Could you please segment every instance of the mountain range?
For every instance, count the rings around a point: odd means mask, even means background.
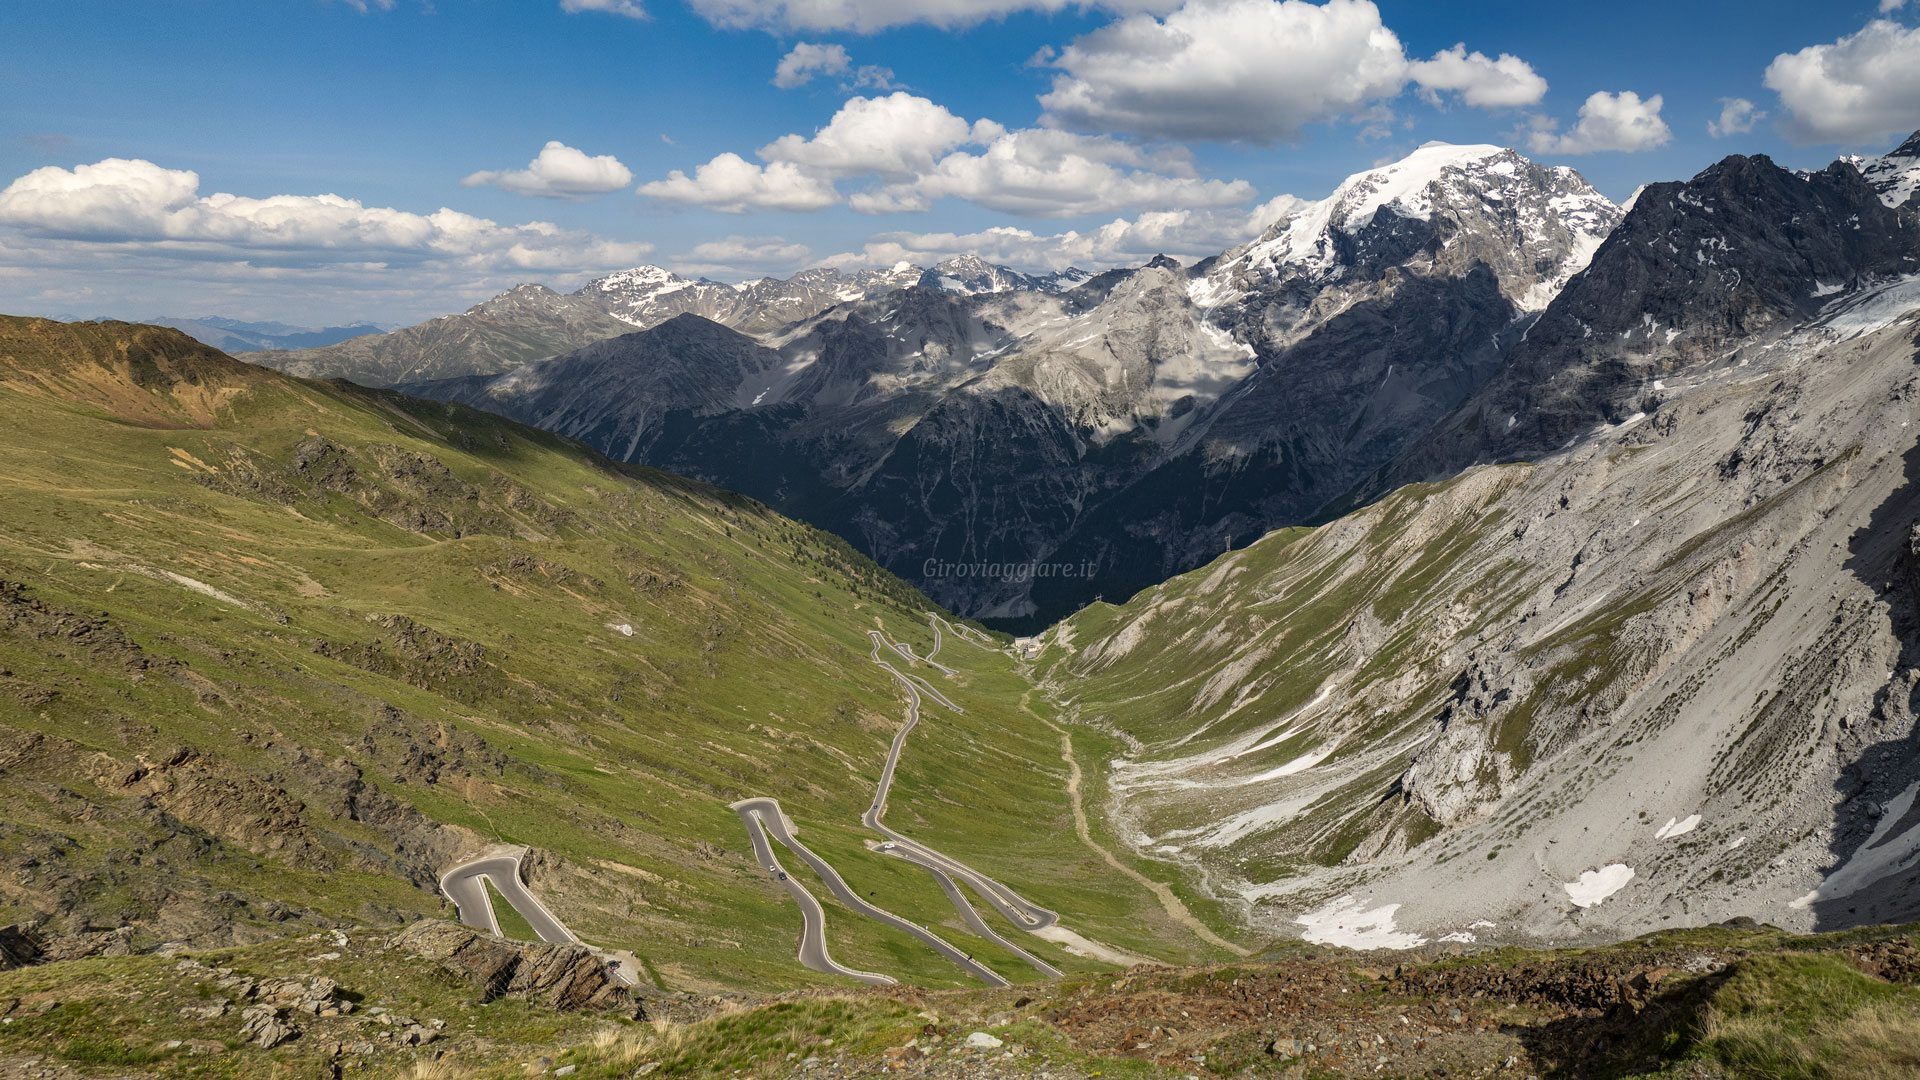
[[[807,270],[786,279],[766,278],[735,284],[684,278],[658,267],[644,266],[600,277],[564,295],[537,284],[522,285],[462,312],[389,333],[319,347],[270,352],[261,361],[303,377],[353,379],[367,385],[388,386],[431,379],[504,372],[528,360],[540,359],[690,314],[751,334],[765,334],[839,304],[911,286],[966,293],[1015,289],[1057,292],[1090,276],[1074,268],[1036,277],[993,265],[973,256],[961,256],[925,269],[902,263],[886,270],[863,270],[848,274],[825,268]]]
[[[1626,415],[1633,391],[1668,359],[1622,359],[1659,328],[1666,358],[1807,316],[1826,289],[1903,271],[1906,239],[1897,223],[1917,170],[1911,142],[1883,158],[1841,162],[1815,177],[1796,176],[1763,159],[1732,158],[1685,185],[1652,185],[1623,211],[1566,168],[1543,168],[1501,147],[1428,145],[1401,161],[1351,177],[1324,201],[1294,203],[1255,241],[1188,267],[1164,258],[1134,270],[1032,279],[970,260],[849,279],[831,270],[737,287],[686,282],[654,269],[615,275],[573,294],[645,328],[491,374],[402,382],[413,393],[473,404],[580,439],[621,460],[641,461],[747,493],[839,534],[952,609],[1018,630],[1042,627],[1095,598],[1124,598],[1277,527],[1325,519],[1409,482],[1560,446],[1581,425]],[[1702,293],[1691,278],[1717,265],[1724,285]],[[1875,226],[1850,235],[1835,224],[1857,213]],[[1783,220],[1838,243],[1810,243]]]
[[[386,328],[367,323],[319,328],[298,327],[276,322],[255,322],[216,316],[189,317],[161,316],[143,320],[146,324],[166,326],[181,330],[197,340],[228,353],[301,349],[329,346],[355,338],[382,333]]]
[[[1133,271],[1109,272],[1062,291],[1013,288],[973,293],[917,287],[847,301],[759,338],[682,319],[483,379],[407,384],[411,392],[464,401],[580,438],[619,459],[644,461],[746,492],[843,535],[942,602],[971,615],[1036,626],[1104,593],[1120,598],[1277,526],[1304,520],[1384,464],[1410,437],[1461,402],[1501,364],[1506,345],[1590,256],[1620,212],[1569,169],[1545,169],[1499,147],[1428,146],[1402,162],[1354,177],[1323,202],[1297,204],[1252,244],[1188,268],[1165,258]],[[1011,574],[941,574],[942,565],[1012,569]]]

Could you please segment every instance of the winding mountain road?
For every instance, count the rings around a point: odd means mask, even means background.
[[[521,848],[511,853],[488,855],[457,865],[443,874],[439,882],[440,891],[456,904],[463,924],[499,935],[501,930],[486,888],[488,881],[543,941],[555,944],[582,944],[520,881],[520,862],[528,849]]]
[[[520,864],[530,849],[519,847],[503,851],[497,850],[456,865],[440,876],[439,890],[456,904],[461,923],[503,937],[486,884],[490,881],[497,892],[523,918],[543,942],[562,945],[581,945],[608,962],[611,974],[626,986],[638,985],[641,974],[639,962],[629,951],[602,949],[579,940],[521,881]]]
[[[919,722],[924,694],[958,714],[963,711],[920,677],[901,672],[879,656],[886,639],[879,631],[869,631],[873,661],[894,676],[909,693],[908,719],[893,740],[870,809],[863,815],[862,822],[889,840],[876,849],[913,862],[928,869],[963,881],[1019,929],[1033,932],[1047,928],[1059,920],[1056,913],[1028,902],[1013,890],[958,861],[925,846],[889,828],[883,820],[898,761],[909,735]],[[963,919],[974,916],[970,905],[960,904]],[[1029,956],[1029,962],[1044,966]],[[1059,973],[1047,966],[1052,975]]]
[[[915,864],[928,871],[971,932],[1008,950],[1047,976],[1058,977],[1061,971],[999,935],[979,914],[959,888],[963,882],[1018,928],[1037,934],[1055,925],[1058,915],[1027,901],[1015,891],[959,861],[923,845],[887,827],[883,819],[895,772],[908,736],[919,723],[923,702],[930,699],[960,715],[964,711],[919,675],[900,670],[881,656],[884,649],[910,664],[924,663],[952,676],[958,672],[934,660],[943,645],[943,620],[928,612],[936,641],[926,657],[916,657],[909,646],[892,640],[878,630],[868,631],[872,660],[890,674],[908,691],[908,719],[892,740],[872,802],[861,821],[886,839],[871,849]],[[824,936],[824,911],[816,898],[782,869],[771,846],[777,840],[809,866],[839,901],[868,917],[911,934],[975,977],[994,986],[1008,985],[1007,980],[926,929],[869,903],[846,884],[834,867],[793,837],[797,829],[774,798],[755,797],[731,805],[745,824],[759,864],[779,879],[800,906],[804,917],[798,959],[806,967],[875,984],[894,982],[889,976],[847,968],[830,959]]]
[[[845,968],[830,959],[824,939],[824,914],[816,899],[781,869],[768,843],[769,835],[793,852],[817,874],[835,898],[861,914],[912,935],[977,978],[995,987],[1008,985],[1008,981],[926,929],[868,902],[845,883],[835,868],[794,837],[794,830],[776,799],[754,797],[731,806],[747,825],[760,864],[778,877],[803,908],[803,929],[800,950],[801,963],[814,970],[850,976],[873,984],[890,984],[896,981],[887,976]]]

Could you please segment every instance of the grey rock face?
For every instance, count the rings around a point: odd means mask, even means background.
[[[1795,175],[1763,157],[1734,156],[1684,183],[1653,184],[1642,193],[1630,214],[1515,348],[1504,369],[1436,432],[1409,450],[1376,490],[1412,480],[1448,475],[1474,462],[1522,460],[1552,451],[1599,423],[1619,423],[1656,405],[1657,381],[1722,354],[1740,343],[1759,345],[1809,320],[1833,302],[1883,279],[1920,271],[1920,223],[1888,206],[1854,166],[1843,161],[1817,174]]]
[[[529,945],[502,941],[452,922],[424,921],[410,927],[395,939],[395,946],[421,959],[431,961],[480,988],[488,1000],[504,996],[525,998],[561,1010],[615,1010],[637,1015],[638,1005],[626,989],[613,979],[600,959],[582,945]]]
[[[0,929],[0,970],[26,966],[40,961],[43,955],[42,943],[36,934],[22,926],[12,925]]]
[[[1006,267],[992,264],[977,256],[965,255],[942,261],[920,275],[916,284],[924,288],[969,294],[1016,291],[1060,292],[1074,287],[1088,280],[1092,275],[1075,267],[1043,275],[1023,274]]]
[[[242,1010],[242,1025],[240,1031],[240,1038],[262,1048],[271,1049],[297,1037],[298,1031],[284,1021],[284,1010],[270,1005],[255,1005]]]
[[[1883,202],[1890,207],[1901,208],[1920,213],[1920,132],[1916,134],[1893,151],[1880,157],[1860,159],[1854,161],[1867,181],[1879,194]]]
[[[361,337],[326,347],[286,352],[268,351],[252,355],[251,360],[308,378],[344,378],[374,386],[505,370],[515,365],[629,331],[633,328],[600,306],[577,296],[565,296],[538,284],[520,286],[457,315],[445,316],[390,333]]]

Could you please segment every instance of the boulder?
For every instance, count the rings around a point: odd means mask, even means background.
[[[242,1010],[243,1023],[240,1034],[242,1038],[262,1048],[270,1049],[296,1037],[297,1031],[283,1020],[282,1010],[266,1005],[255,1005]]]

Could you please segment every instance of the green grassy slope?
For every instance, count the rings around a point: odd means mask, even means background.
[[[316,922],[382,922],[443,911],[433,881],[454,858],[498,842],[533,845],[529,882],[582,938],[640,953],[674,986],[831,983],[793,961],[798,911],[755,867],[730,802],[753,794],[778,797],[812,846],[876,900],[959,941],[966,935],[926,874],[867,851],[858,818],[906,705],[889,677],[869,661],[865,629],[878,626],[926,651],[926,601],[836,540],[735,496],[649,470],[615,466],[571,442],[482,413],[342,384],[300,381],[232,360],[169,330],[2,318],[0,335],[0,633],[0,858],[22,872],[0,886],[0,921],[50,914],[52,932],[82,933],[134,922],[142,938],[244,944]],[[1018,887],[1094,939],[1172,959],[1195,958],[1197,943],[1167,926],[1150,894],[1110,870],[1073,836],[1058,737],[1020,703],[1027,685],[1002,654],[950,640],[940,658],[960,671],[941,685],[966,715],[930,708],[901,765],[890,823]],[[837,960],[933,985],[962,985],[961,974],[920,945],[829,903],[829,938]],[[1016,959],[977,941],[969,949],[1013,979],[1032,977]],[[1021,942],[1069,970],[1089,964],[1023,934]]]

